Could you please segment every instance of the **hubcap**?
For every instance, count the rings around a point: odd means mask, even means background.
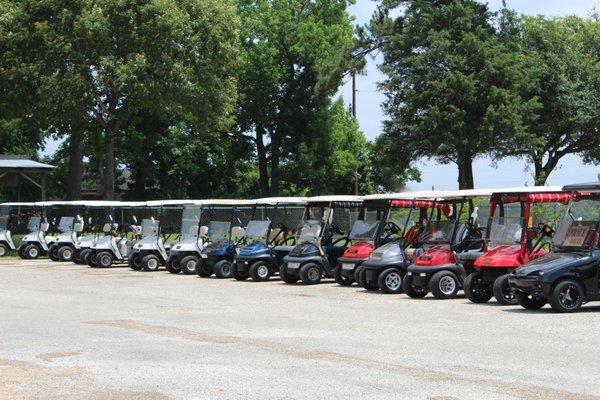
[[[502,289],[502,295],[507,301],[511,301],[511,302],[515,300],[515,296],[508,283],[507,281],[503,286]]]
[[[104,257],[103,255],[101,262],[103,266],[108,266],[110,262],[110,257],[105,255]]]
[[[228,263],[226,264],[224,264],[222,268],[222,271],[224,275],[228,275],[230,273],[231,267]]]
[[[32,258],[36,258],[38,256],[38,252],[37,248],[33,247],[35,248],[31,248],[29,252],[29,256]]]
[[[268,272],[269,272],[267,267],[263,265],[260,265],[257,270],[258,277],[265,278],[268,276]]]
[[[559,300],[562,305],[566,308],[570,309],[575,307],[579,301],[579,293],[577,292],[577,288],[573,285],[569,285],[562,288],[559,294]]]
[[[385,283],[388,288],[393,291],[397,290],[401,287],[402,281],[400,274],[396,272],[392,272],[385,277]]]
[[[189,260],[186,264],[186,269],[190,271],[194,271],[196,268],[196,262],[193,260]]]
[[[147,264],[149,269],[156,269],[158,265],[157,260],[155,259],[150,259]]]
[[[65,250],[63,250],[63,258],[68,260],[69,259],[73,256],[72,255],[71,250],[67,249]]]
[[[5,248],[2,246],[0,246],[0,256],[4,256],[6,252]]]
[[[451,294],[455,291],[456,287],[456,283],[454,279],[452,277],[448,276],[444,276],[439,282],[439,288],[442,293],[446,295],[450,295]]]
[[[317,280],[319,278],[320,272],[318,269],[313,267],[309,269],[308,274],[309,279],[315,281],[313,280]]]

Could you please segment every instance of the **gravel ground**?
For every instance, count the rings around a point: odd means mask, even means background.
[[[278,281],[259,283],[170,275],[164,271],[153,273],[135,272],[126,268],[98,269],[43,260],[28,261],[6,258],[0,260],[0,399],[391,399],[600,399],[600,307],[588,304],[580,314],[558,315],[546,308],[540,312],[529,312],[517,307],[502,307],[492,302],[487,305],[475,305],[462,298],[449,301],[413,300],[406,297],[368,293],[357,287],[341,288],[330,282],[315,286],[286,285]]]

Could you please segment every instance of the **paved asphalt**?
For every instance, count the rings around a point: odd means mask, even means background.
[[[539,312],[529,312],[517,307],[502,307],[491,301],[488,305],[473,305],[463,298],[447,301],[409,299],[403,295],[393,296],[368,293],[357,287],[343,288],[329,282],[315,286],[286,285],[278,281],[259,283],[171,275],[164,271],[153,273],[136,272],[125,268],[98,269],[43,260],[28,261],[6,258],[0,260],[0,399],[428,399],[432,400],[471,399],[600,399],[600,307],[591,304],[575,315],[553,314],[548,307]]]

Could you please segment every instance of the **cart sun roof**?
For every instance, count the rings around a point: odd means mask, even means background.
[[[592,192],[600,192],[600,181],[596,181],[598,182],[594,182],[575,184],[567,185],[563,187],[564,192],[565,191],[569,191]]]

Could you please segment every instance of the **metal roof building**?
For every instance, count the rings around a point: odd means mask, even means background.
[[[19,178],[24,178],[40,189],[41,193],[41,201],[45,200],[46,194],[45,185],[46,187],[46,176],[56,167],[51,165],[35,161],[25,156],[11,155],[0,155],[0,185],[5,186],[17,186],[18,184]],[[31,176],[33,174],[41,174],[40,179],[36,180]]]

